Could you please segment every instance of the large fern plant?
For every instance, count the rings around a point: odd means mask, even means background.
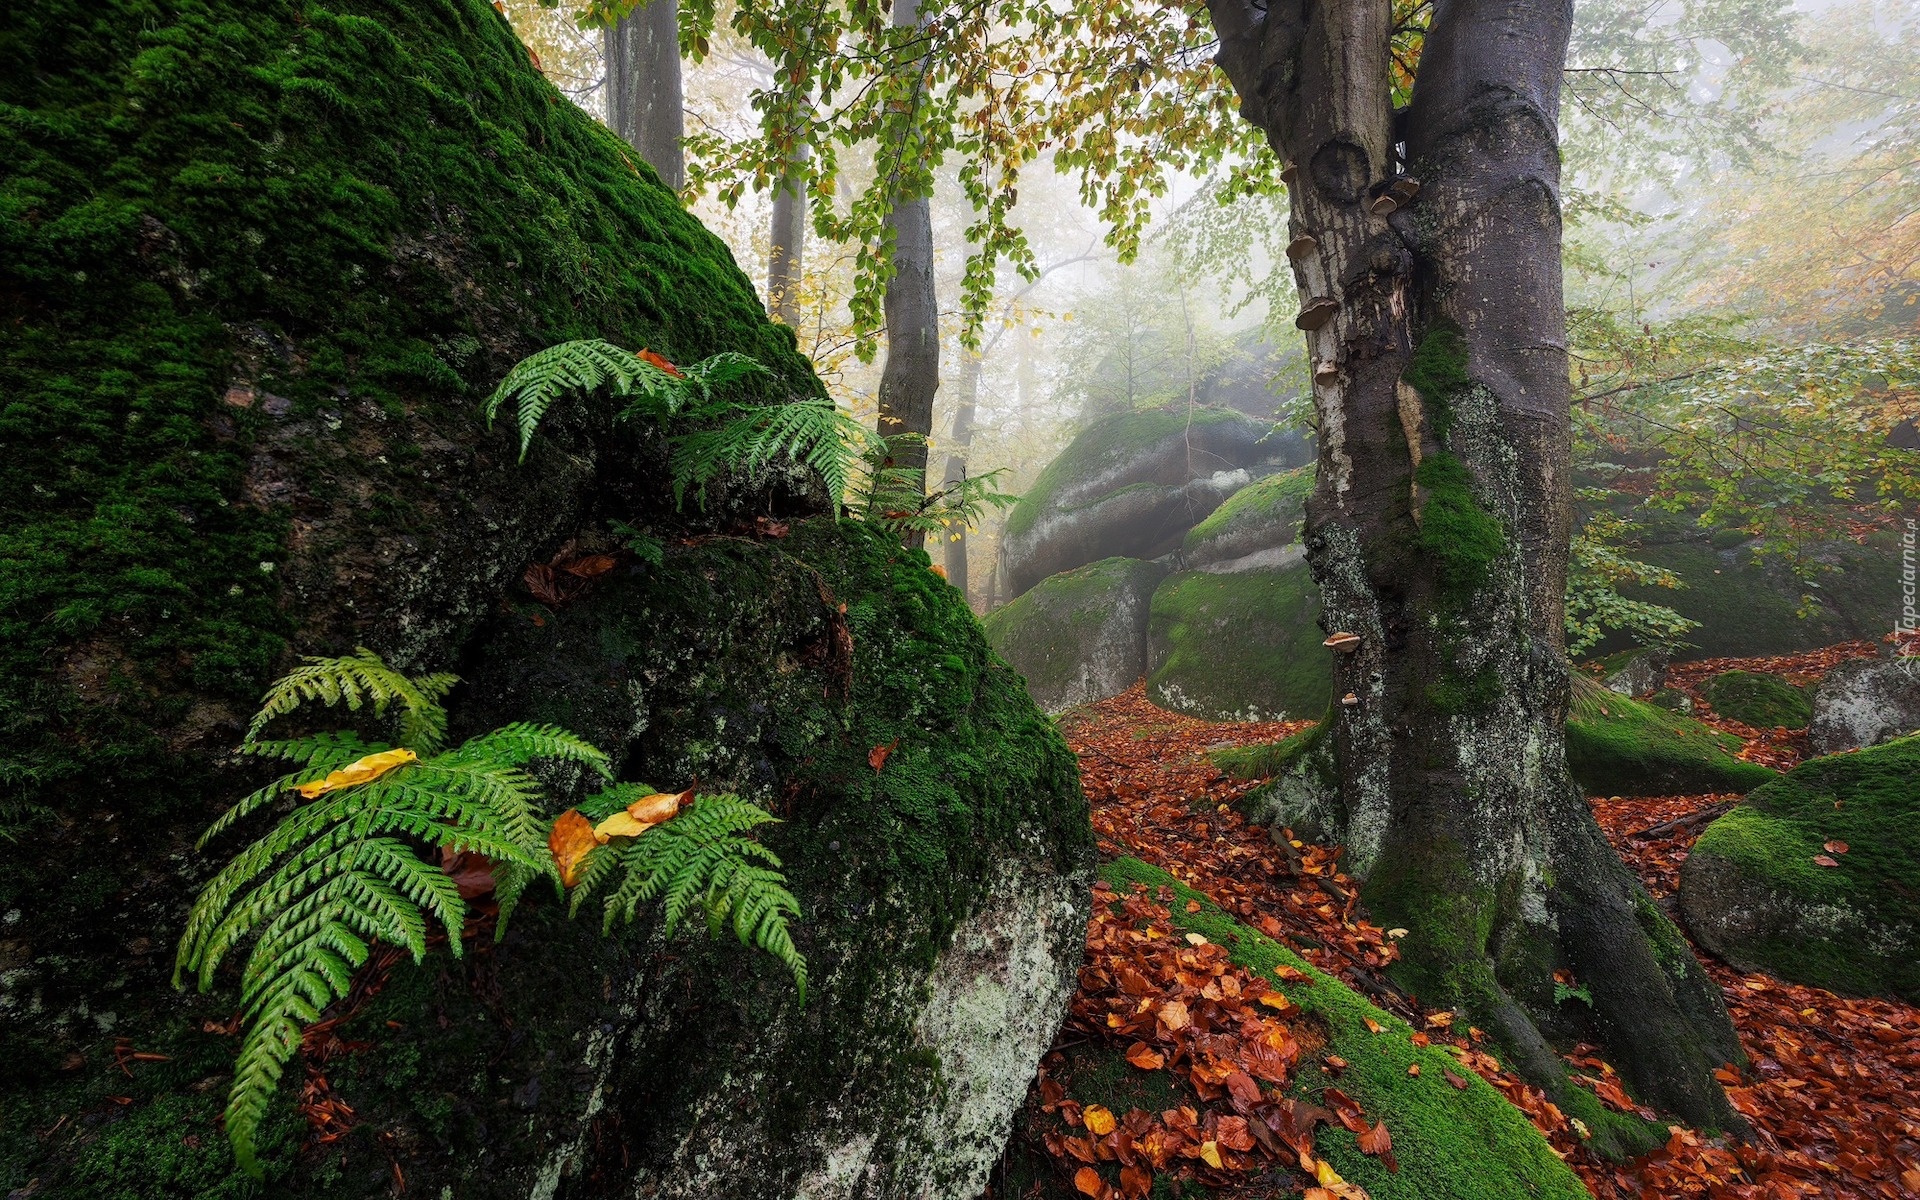
[[[205,833],[201,846],[258,811],[294,799],[295,805],[268,834],[238,853],[205,887],[191,911],[177,952],[175,985],[192,976],[204,992],[229,954],[251,940],[240,981],[244,1034],[226,1112],[226,1127],[239,1165],[257,1177],[257,1127],[306,1027],[345,993],[376,940],[404,948],[420,961],[436,925],[457,957],[468,908],[441,857],[472,851],[492,862],[503,923],[528,884],[543,875],[561,883],[551,846],[555,824],[543,786],[525,769],[534,760],[572,762],[605,779],[610,765],[603,751],[552,725],[513,723],[447,749],[444,697],[458,679],[450,675],[407,676],[362,648],[345,658],[312,658],[270,687],[240,752],[292,762],[295,770],[240,800]],[[642,836],[621,839],[597,859],[641,873],[640,883],[614,892],[628,921],[648,899],[665,896],[670,930],[697,900],[715,923],[730,916],[742,939],[767,950],[792,969],[804,995],[805,966],[792,944],[786,921],[799,911],[770,852],[739,835],[772,817],[735,797],[711,797]],[[352,731],[332,731],[283,740],[260,739],[268,724],[312,701],[391,719],[396,741],[367,740]],[[613,785],[589,802],[598,811],[629,802],[635,785]]]
[[[926,445],[918,433],[881,437],[830,400],[812,398],[771,405],[742,404],[725,395],[722,386],[766,371],[752,359],[732,352],[716,355],[683,370],[646,350],[636,355],[606,341],[591,339],[562,343],[531,355],[512,368],[485,404],[489,423],[509,401],[515,405],[523,458],[542,417],[563,394],[603,389],[630,401],[619,416],[671,422],[671,482],[677,504],[690,492],[703,499],[706,485],[724,470],[756,470],[780,459],[801,462],[821,475],[836,512],[845,504],[858,517],[894,531],[932,533],[977,522],[987,507],[1006,507],[1017,499],[999,490],[1000,470],[962,480],[923,494],[919,475],[895,466],[893,459],[910,444]]]

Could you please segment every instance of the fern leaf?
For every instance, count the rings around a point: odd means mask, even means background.
[[[610,383],[616,394],[625,394],[646,376],[649,365],[627,350],[601,339],[583,339],[559,344],[533,354],[515,365],[485,402],[484,411],[490,428],[504,402],[514,400],[521,447],[519,460],[524,461],[537,425],[553,403],[565,392],[588,392]]]
[[[291,713],[305,702],[317,700],[332,707],[343,703],[353,712],[370,705],[376,715],[384,715],[389,705],[397,701],[402,705],[402,744],[424,756],[437,752],[445,739],[446,713],[440,701],[458,679],[446,673],[413,678],[388,666],[377,654],[361,646],[351,655],[336,657],[306,657],[303,666],[282,677],[269,690],[260,709],[251,722],[245,740],[250,744],[273,718]]]

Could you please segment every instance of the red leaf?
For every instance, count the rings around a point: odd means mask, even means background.
[[[890,755],[898,747],[899,739],[895,738],[892,742],[882,745],[876,745],[869,751],[868,760],[871,768],[877,772],[883,769],[885,763]]]

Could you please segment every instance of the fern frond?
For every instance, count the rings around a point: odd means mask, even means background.
[[[670,375],[621,347],[596,338],[561,343],[537,352],[515,365],[485,402],[484,411],[490,428],[504,402],[514,400],[521,446],[520,458],[523,462],[540,419],[563,393],[588,392],[609,384],[615,395],[626,395],[650,383],[657,390],[674,382]]]
[[[808,400],[781,405],[720,411],[734,413],[715,428],[692,431],[673,440],[671,474],[676,503],[682,502],[689,487],[703,499],[705,485],[724,469],[754,471],[782,457],[802,462],[821,475],[836,510],[845,494],[856,462],[872,433],[850,415],[828,400]]]
[[[317,700],[330,706],[345,704],[352,712],[369,705],[378,716],[397,700],[401,705],[401,744],[424,756],[437,752],[444,742],[447,717],[441,701],[459,678],[445,673],[412,678],[388,666],[380,656],[361,646],[351,655],[336,657],[305,657],[305,665],[280,678],[270,689],[247,731],[246,742],[251,743],[274,718],[290,713],[306,702]]]
[[[590,853],[572,897],[575,909],[610,876],[619,870],[622,879],[604,900],[604,928],[634,920],[641,905],[660,898],[664,931],[669,937],[696,907],[705,912],[711,932],[731,920],[739,940],[772,955],[792,971],[802,1003],[805,997],[806,963],[792,943],[788,920],[799,916],[799,902],[786,887],[778,856],[745,835],[777,818],[734,795],[699,797],[684,812],[634,838],[618,838]]]

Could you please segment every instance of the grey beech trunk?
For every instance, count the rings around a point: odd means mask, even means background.
[[[951,437],[943,478],[948,485],[965,478],[968,469],[967,458],[970,449],[983,365],[981,352],[967,351],[962,363]],[[964,525],[949,531],[944,547],[944,565],[948,580],[964,597],[968,595],[968,546],[966,529]]]
[[[666,185],[677,192],[686,183],[682,143],[684,128],[683,90],[677,24],[678,0],[651,0],[603,32],[609,126],[650,164]]]
[[[808,153],[803,145],[798,167],[789,171],[777,186],[772,205],[768,291],[768,301],[774,318],[794,329],[800,323],[797,293],[801,281],[808,220],[805,167]]]
[[[887,341],[887,355],[878,391],[877,430],[883,435],[918,434],[922,440],[931,435],[935,395],[939,385],[939,346],[938,312],[933,269],[933,246],[929,198],[922,197],[899,200],[885,222],[894,239],[894,274],[888,284],[883,304]],[[902,443],[893,455],[896,465],[918,474],[922,492],[927,455],[925,441],[909,439],[911,444]],[[918,27],[925,16],[917,0],[895,0],[892,17],[895,26]],[[901,153],[916,153],[910,144]]]
[[[1305,538],[1329,630],[1358,634],[1359,649],[1337,657],[1336,701],[1306,770],[1284,787],[1276,818],[1320,825],[1343,840],[1375,921],[1408,929],[1396,975],[1428,1005],[1464,1008],[1556,1102],[1590,1112],[1548,1041],[1591,1038],[1643,1099],[1700,1126],[1743,1129],[1711,1070],[1743,1058],[1720,994],[1676,929],[1608,846],[1566,768],[1564,730],[1571,684],[1564,646],[1563,599],[1571,518],[1569,396],[1562,294],[1557,116],[1571,0],[1436,0],[1412,100],[1397,129],[1387,81],[1389,0],[1209,0],[1226,69],[1250,119],[1291,167],[1291,250],[1315,372],[1320,454]],[[1568,969],[1593,1001],[1556,1003],[1552,972]],[[1391,186],[1410,176],[1421,185],[1408,203],[1384,202]],[[1314,787],[1313,766],[1338,788]]]

